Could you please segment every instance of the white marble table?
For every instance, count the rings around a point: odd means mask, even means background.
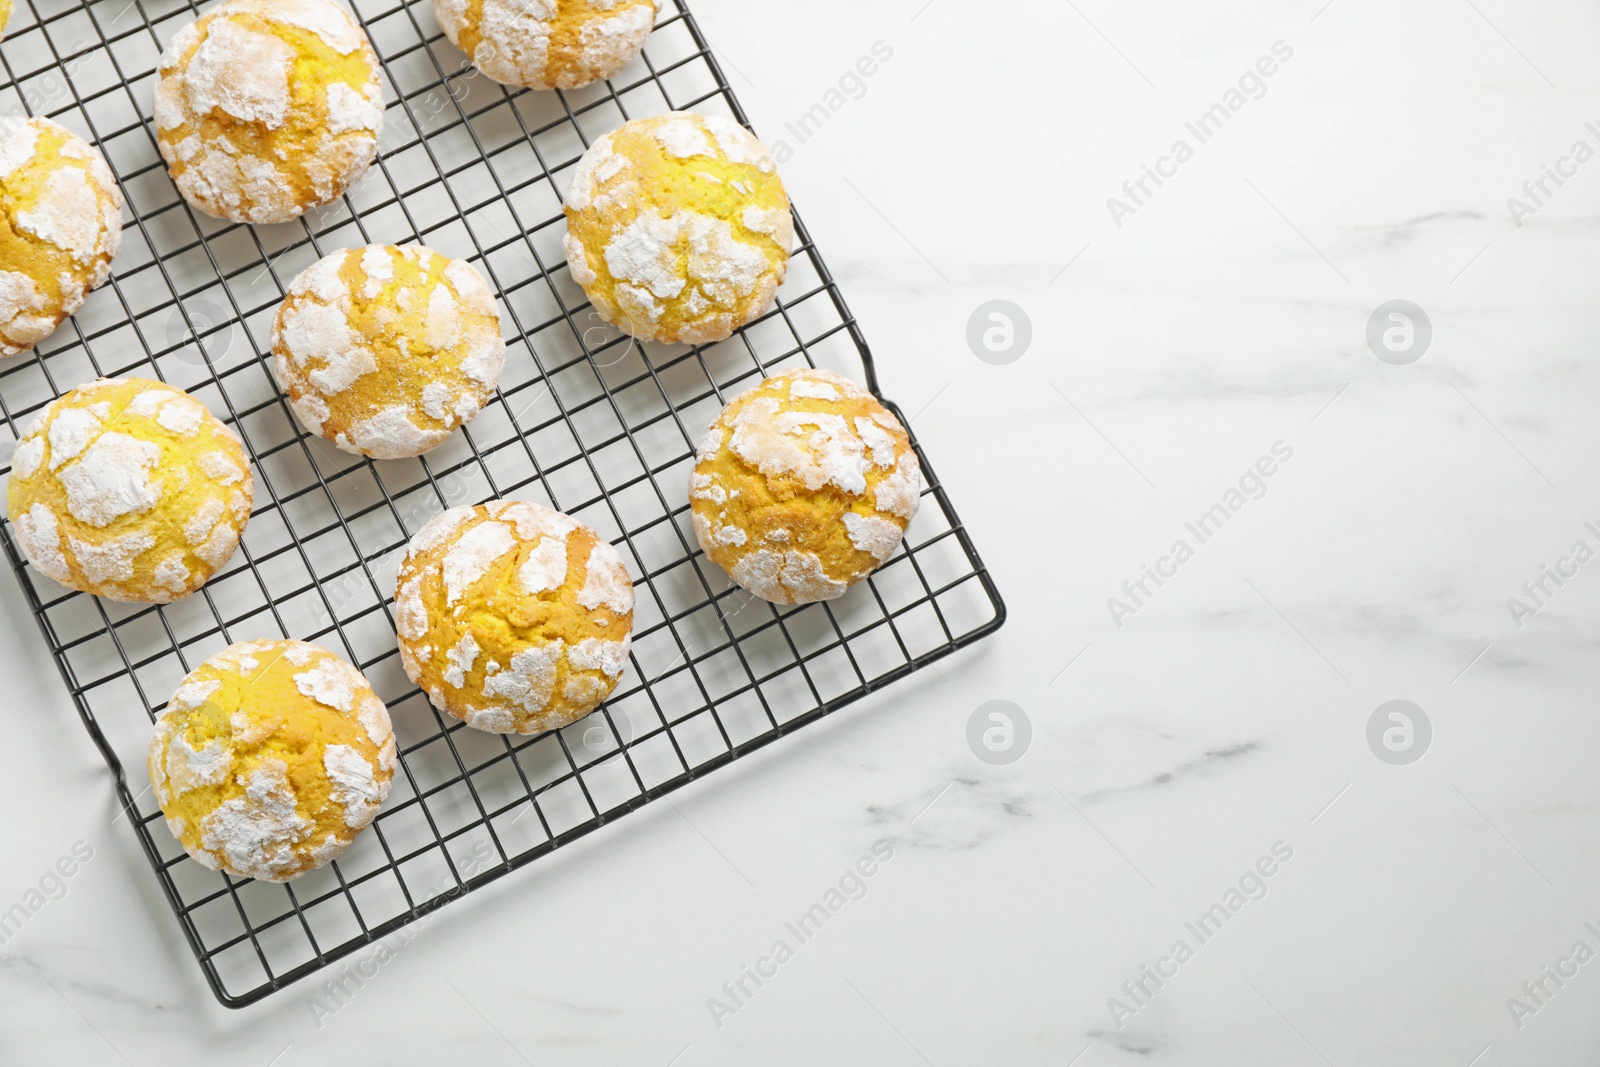
[[[1600,1050],[1600,788],[1595,771],[1600,564],[1571,549],[1600,550],[1595,279],[1600,163],[1570,156],[1575,141],[1600,150],[1599,10],[1578,0],[1525,5],[1500,0],[1112,3],[1107,0],[700,0],[696,10],[761,134],[788,143],[787,182],[877,351],[886,390],[906,407],[1009,602],[1012,619],[998,635],[446,909],[333,994],[310,981],[239,1013],[219,1008],[202,982],[12,579],[0,580],[0,655],[9,742],[0,748],[0,910],[21,899],[82,841],[61,894],[0,949],[0,1062],[172,1064],[852,1064],[1583,1065]],[[1022,759],[997,767],[968,748],[968,718],[991,699],[1023,708],[1033,733]],[[978,359],[965,340],[970,315],[997,298],[1025,310],[1032,345],[1009,365]],[[1375,308],[1411,300],[1432,322],[1429,348],[1378,359],[1365,336]],[[804,942],[788,927],[876,849],[860,891]],[[1368,746],[1375,709],[1411,700],[1432,726],[1424,755],[1419,731]],[[882,41],[872,77],[839,82]]]

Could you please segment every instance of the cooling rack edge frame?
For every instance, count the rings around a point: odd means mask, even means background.
[[[216,1000],[225,1008],[240,1009],[256,1004],[485,886],[713,772],[977,642],[1001,629],[1008,617],[1006,604],[939,479],[929,478],[929,491],[952,522],[950,530],[973,569],[962,581],[977,578],[994,613],[990,620],[864,683],[651,787],[538,845],[470,877],[461,878],[459,889],[436,894],[394,917],[367,929],[365,936],[348,939],[242,993],[229,993],[185,909],[146,822],[136,818],[138,798],[129,789],[125,767],[104,733],[53,627],[42,599],[24,572],[28,565],[18,550],[8,523],[0,527],[0,537],[8,561],[83,724],[111,772],[121,813],[128,817],[152,871]],[[925,473],[932,474],[931,465],[899,406],[882,394],[875,361],[863,331],[814,241],[795,212],[796,228],[817,272],[818,280],[841,319],[862,364],[867,387],[905,424]],[[749,119],[686,0],[676,0],[682,18],[722,97],[738,122],[750,129]],[[356,17],[366,29],[366,21],[357,11]],[[520,338],[532,348],[532,337]]]

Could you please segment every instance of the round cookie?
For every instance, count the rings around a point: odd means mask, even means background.
[[[566,726],[593,711],[615,688],[629,655],[634,593],[625,565],[614,547],[571,516],[527,502],[497,501],[449,510],[432,519],[411,541],[398,573],[395,613],[402,664],[408,676],[426,691],[436,707],[476,728],[499,733],[533,734]]]
[[[602,318],[637,338],[672,343],[706,344],[720,341],[768,311],[786,272],[795,232],[788,198],[769,152],[751,133],[727,118],[674,112],[630,122],[598,139],[578,162],[564,201],[568,225],[564,251],[571,271]]]
[[[3,38],[6,27],[12,12],[12,0],[0,0],[0,38]]]
[[[89,291],[106,282],[121,240],[123,195],[100,154],[72,132],[49,120],[0,118],[0,357],[16,355],[36,345],[82,305]]]
[[[486,280],[468,264],[418,246],[372,246],[338,252],[315,263],[294,280],[274,322],[272,338],[276,374],[298,418],[310,429],[346,451],[381,459],[416,457],[443,443],[457,427],[475,417],[492,396],[504,365],[505,351],[494,296]]]
[[[8,485],[9,513],[20,549],[35,568],[63,585],[118,601],[168,603],[199,589],[233,555],[252,509],[253,480],[241,441],[199,402],[165,383],[140,379],[102,379],[74,389],[51,403],[26,427],[15,451]]]
[[[153,791],[171,831],[191,857],[208,868],[244,878],[282,883],[336,859],[374,818],[390,787],[396,764],[396,746],[388,712],[362,673],[328,650],[301,641],[263,640],[232,645],[206,660],[183,681],[156,722],[149,747],[148,764]]]
[[[728,403],[698,447],[690,484],[693,523],[701,548],[742,587],[773,603],[806,603],[837,598],[893,554],[918,507],[921,488],[920,464],[902,424],[870,394],[842,376],[826,370],[802,369],[774,376]]]
[[[657,17],[660,0],[434,0],[435,15],[449,40],[472,58],[472,62],[493,80],[504,84],[541,89],[576,89],[617,74],[639,55]]]
[[[161,58],[153,111],[160,152],[183,197],[204,213],[234,221],[263,224],[288,222],[313,207],[333,202],[364,174],[375,157],[384,114],[378,63],[366,36],[347,12],[330,0],[226,0],[177,33]]]

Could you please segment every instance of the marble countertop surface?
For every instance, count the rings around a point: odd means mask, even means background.
[[[1600,1051],[1600,715],[1600,426],[1596,272],[1600,267],[1600,8],[1575,0],[1111,2],[1107,0],[696,0],[695,11],[760,135],[790,148],[784,177],[875,350],[885,390],[910,416],[1011,609],[998,634],[450,906],[353,979],[343,967],[237,1012],[213,1001],[152,876],[13,579],[0,577],[0,673],[9,689],[0,766],[0,911],[21,899],[77,848],[63,891],[0,949],[0,1062],[267,1065],[465,1062],[707,1067],[725,1064],[1384,1065],[1591,1065]],[[791,924],[831,893],[845,898],[822,929],[796,938]]]

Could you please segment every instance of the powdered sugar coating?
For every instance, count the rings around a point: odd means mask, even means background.
[[[290,221],[311,207],[334,201],[366,171],[375,157],[382,121],[383,103],[376,56],[351,16],[331,0],[227,0],[179,31],[163,54],[153,102],[159,149],[182,195],[203,212],[236,221],[264,224]]]
[[[127,514],[144,514],[160,500],[161,484],[152,482],[150,476],[161,459],[162,451],[158,444],[122,433],[109,430],[98,435],[92,444],[56,474],[65,493],[68,512],[78,521],[92,527],[102,528]]]
[[[620,555],[609,542],[597,539],[586,562],[584,583],[577,593],[577,602],[586,609],[595,610],[604,607],[619,615],[631,614],[634,607],[634,594],[632,584]]]
[[[858,550],[869,553],[881,563],[891,555],[902,539],[904,531],[897,523],[877,515],[862,515],[853,511],[844,513],[842,518],[852,543]]]
[[[522,590],[531,595],[535,595],[560,588],[565,583],[567,572],[567,546],[564,538],[554,537],[540,537],[529,551],[516,573],[518,583]]]
[[[204,662],[184,680],[153,728],[148,759],[152,788],[170,828],[188,853],[206,867],[243,877],[283,882],[335,859],[374,818],[390,787],[398,756],[387,711],[361,673],[325,649],[299,642],[258,641],[229,647]]]
[[[501,557],[517,548],[517,541],[509,525],[494,521],[487,521],[475,525],[457,538],[444,555],[441,567],[447,605],[454,606],[472,585],[476,584]]]
[[[314,657],[314,664],[291,675],[296,689],[302,695],[323,704],[348,713],[353,709],[357,696],[368,684],[356,669],[336,657]]]
[[[807,368],[776,375],[729,403],[710,428],[698,448],[689,488],[694,528],[702,549],[740,585],[776,603],[806,603],[838,597],[892,556],[916,510],[921,491],[920,468],[904,428],[870,394],[839,374]]]
[[[314,263],[294,280],[273,324],[274,369],[298,418],[310,429],[348,451],[384,460],[421,455],[444,442],[457,427],[474,417],[492,397],[506,357],[494,295],[486,280],[474,267],[419,246],[371,246],[338,252]]]
[[[469,55],[480,70],[502,84],[542,89],[576,89],[617,74],[639,55],[657,17],[660,0],[434,0],[437,19],[450,41]]]
[[[496,501],[473,508],[456,508],[435,518],[412,539],[397,578],[396,615],[402,665],[438,708],[477,728],[494,732],[535,733],[564,726],[593,710],[614,689],[627,661],[634,595],[624,562],[614,547],[568,515],[528,502]]]
[[[23,554],[45,575],[68,586],[117,600],[167,603],[199,588],[230,559],[252,510],[253,482],[240,440],[198,401],[164,383],[135,379],[96,381],[72,391],[46,407],[24,432],[8,486],[9,507]]]
[[[731,120],[682,111],[630,122],[598,139],[575,166],[565,199],[569,230],[563,242],[569,268],[603,318],[637,337],[662,341],[701,344],[719,341],[768,310],[785,275],[794,233],[788,199],[769,153],[753,135]]]
[[[88,292],[105,282],[120,245],[123,197],[101,155],[69,130],[44,118],[0,118],[0,357],[16,355],[37,344],[83,304]]]
[[[766,600],[779,603],[806,603],[837,598],[847,590],[849,583],[829,577],[819,556],[811,552],[800,550],[775,550],[760,548],[739,557],[729,572],[735,582]]]
[[[324,769],[332,785],[329,799],[343,807],[345,826],[354,829],[364,828],[371,821],[387,792],[387,783],[378,782],[376,767],[356,748],[349,745],[331,744],[324,748]]]

